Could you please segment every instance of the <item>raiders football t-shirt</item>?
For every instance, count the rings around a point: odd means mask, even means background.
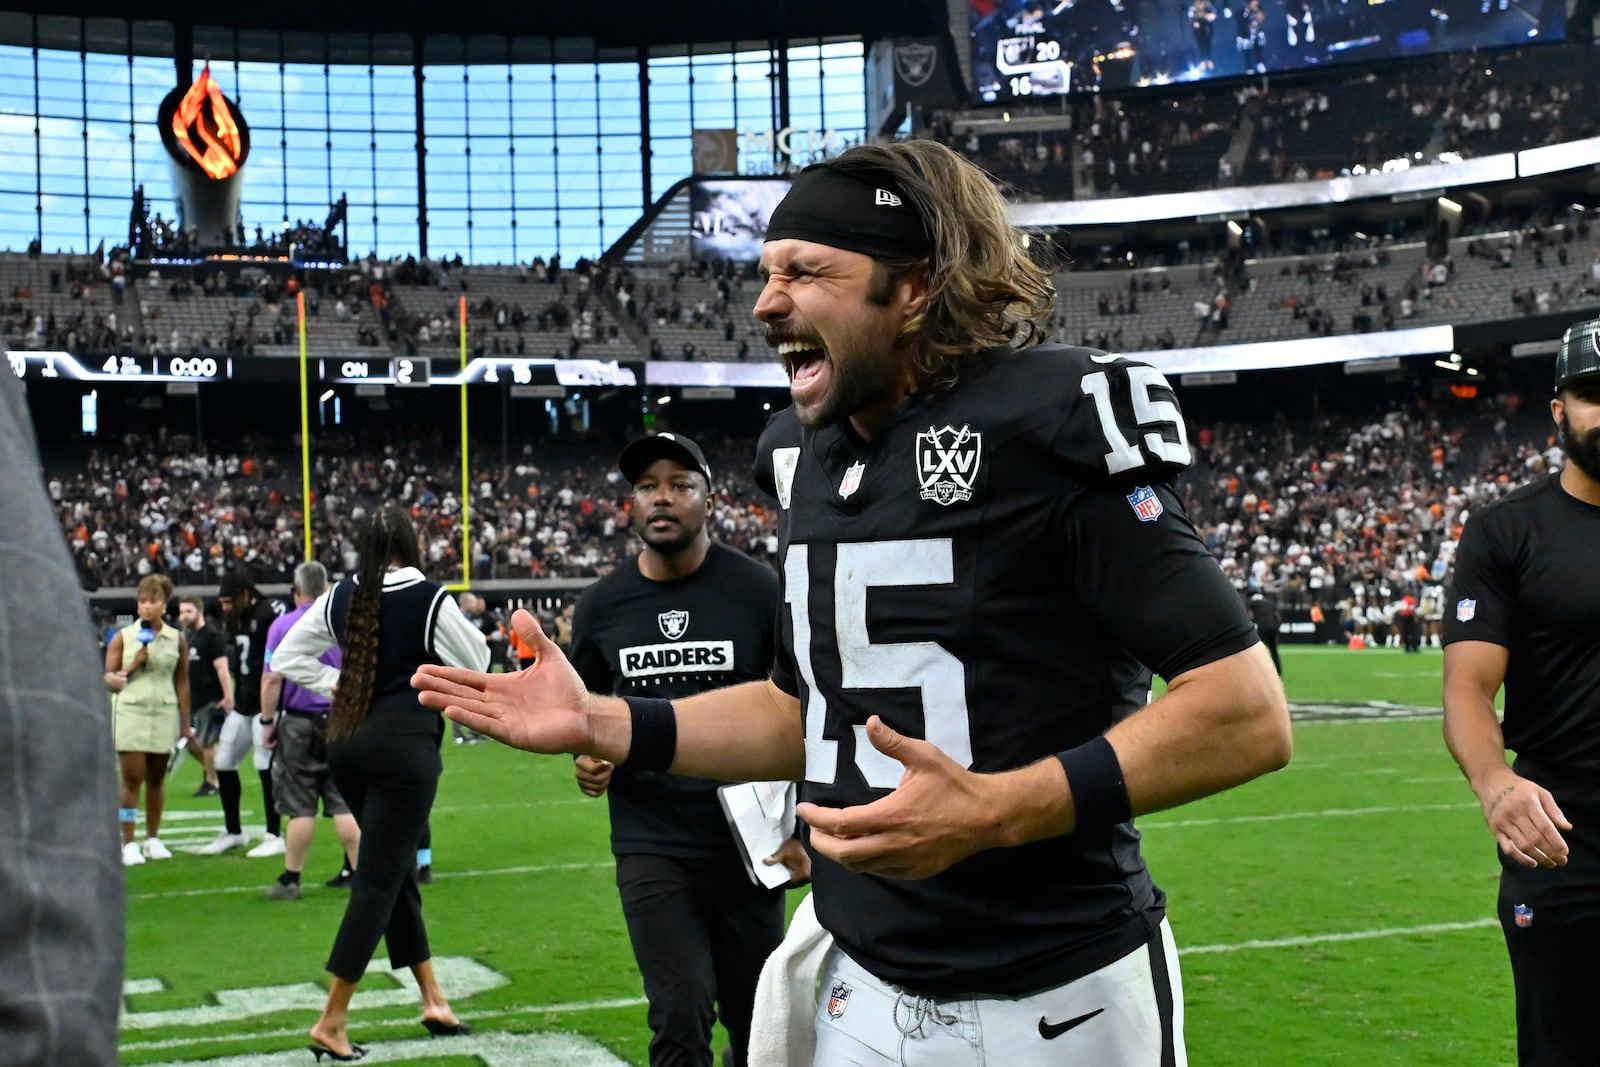
[[[776,573],[734,549],[712,541],[704,563],[691,575],[672,581],[652,581],[641,574],[634,558],[586,589],[575,610],[569,658],[591,692],[673,699],[741,682],[766,679],[773,661],[778,584]],[[614,853],[644,853],[687,858],[738,855],[715,791],[722,782],[630,768],[625,763],[617,767],[608,792]]]

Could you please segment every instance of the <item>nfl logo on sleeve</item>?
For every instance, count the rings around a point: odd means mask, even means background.
[[[1475,617],[1476,603],[1476,599],[1463,599],[1458,602],[1456,613],[1457,622],[1466,622],[1470,621]]]
[[[1134,492],[1127,495],[1127,499],[1134,512],[1141,522],[1154,522],[1163,514],[1164,508],[1159,498],[1152,488],[1148,486],[1136,487]]]

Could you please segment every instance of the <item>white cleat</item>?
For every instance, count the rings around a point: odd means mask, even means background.
[[[247,851],[246,856],[250,858],[263,858],[284,855],[286,851],[286,843],[280,835],[268,834],[259,844]]]
[[[135,842],[127,842],[122,849],[122,862],[125,867],[144,864],[146,860],[140,849],[139,845]]]
[[[243,847],[248,844],[248,839],[243,833],[235,834],[224,832],[217,836],[213,841],[198,850],[199,855],[219,855],[232,849]]]
[[[148,837],[144,843],[143,851],[145,857],[151,860],[164,860],[172,858],[172,853],[158,837]]]

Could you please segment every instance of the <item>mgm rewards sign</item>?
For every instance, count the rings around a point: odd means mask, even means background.
[[[200,249],[224,248],[235,244],[241,197],[241,171],[250,151],[249,129],[236,105],[224,96],[206,65],[191,85],[177,87],[161,102],[157,122],[168,154],[183,228],[195,231]]]

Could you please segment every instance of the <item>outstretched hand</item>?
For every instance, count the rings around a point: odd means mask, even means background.
[[[900,878],[922,878],[935,875],[974,853],[1003,843],[996,835],[996,823],[1004,818],[991,785],[995,776],[976,774],[958,765],[933,744],[901,735],[873,715],[865,727],[872,746],[906,768],[895,791],[866,805],[840,809],[800,803],[795,813],[811,826],[810,844],[819,852],[853,871]]]
[[[535,665],[520,671],[495,674],[436,664],[423,664],[410,681],[423,705],[442,710],[448,719],[516,748],[548,754],[584,751],[592,741],[588,710],[590,697],[578,675],[558,646],[545,635],[537,621],[528,611],[519,609],[511,616],[512,629],[535,651]]]

